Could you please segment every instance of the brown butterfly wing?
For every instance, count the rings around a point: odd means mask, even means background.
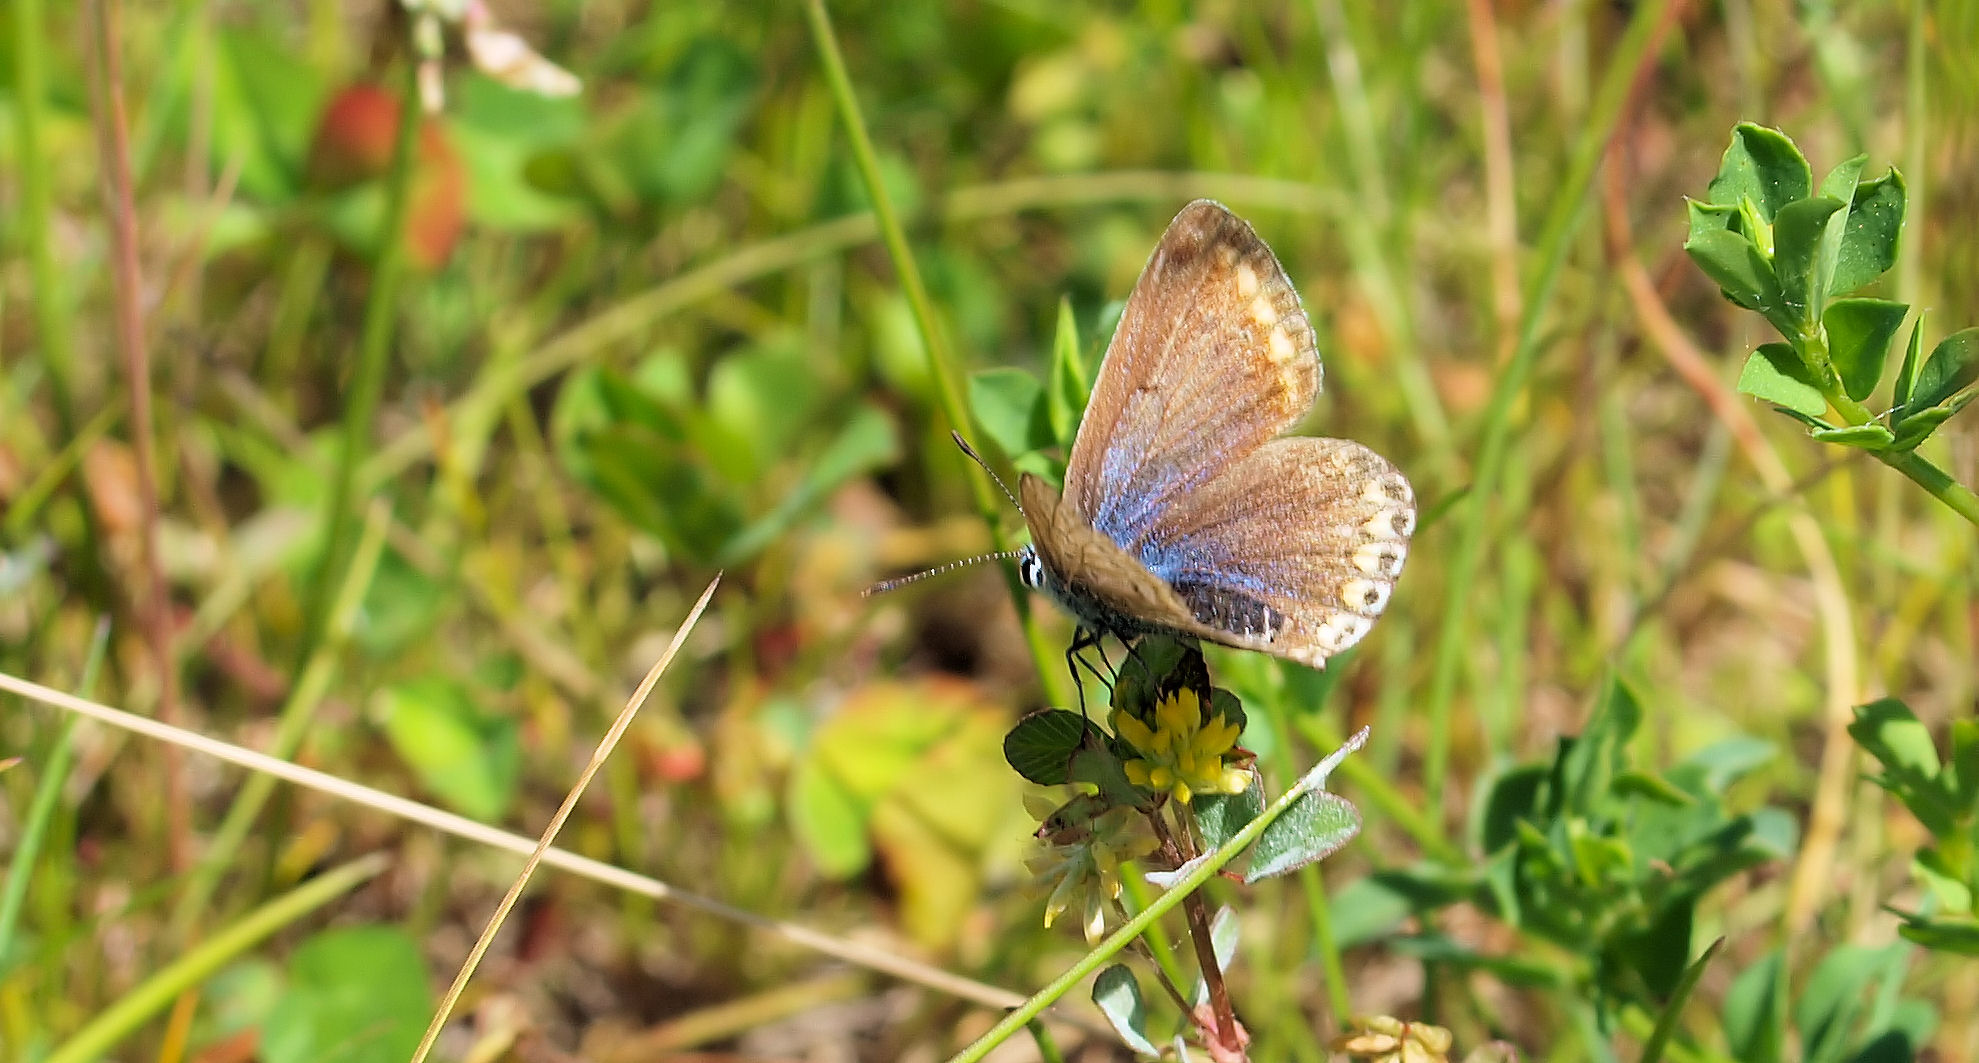
[[[1416,516],[1412,487],[1390,462],[1358,443],[1339,439],[1291,438],[1272,441],[1226,468],[1163,515],[1161,526],[1138,552],[1144,564],[1184,601],[1195,623],[1182,630],[1229,645],[1263,651],[1315,667],[1360,641],[1386,606],[1405,559]]]
[[[1180,631],[1195,622],[1194,614],[1175,590],[1085,521],[1046,482],[1027,472],[1019,479],[1019,499],[1039,558],[1052,577],[1047,589],[1075,613],[1106,630],[1120,635],[1146,624]]]
[[[1122,546],[1141,541],[1179,499],[1289,427],[1309,410],[1321,384],[1315,334],[1282,266],[1249,225],[1215,202],[1200,199],[1184,208],[1169,226],[1131,294],[1107,352],[1069,459],[1065,500],[1086,521]]]

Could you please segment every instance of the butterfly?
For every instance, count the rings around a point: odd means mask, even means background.
[[[1417,515],[1411,484],[1389,461],[1353,440],[1281,436],[1310,411],[1322,383],[1315,332],[1280,262],[1246,222],[1215,201],[1189,203],[1168,226],[1127,301],[1071,448],[1062,494],[1033,473],[1022,474],[1016,496],[1033,541],[1015,553],[1021,582],[1057,601],[1080,622],[1073,652],[1108,633],[1125,642],[1158,632],[1262,652],[1317,668],[1362,640],[1386,606],[1405,562]]]

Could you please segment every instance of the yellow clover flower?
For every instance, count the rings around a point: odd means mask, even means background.
[[[1139,755],[1124,762],[1126,777],[1137,786],[1170,794],[1176,801],[1186,803],[1196,794],[1239,794],[1248,787],[1249,775],[1242,769],[1226,764],[1223,758],[1235,746],[1239,729],[1220,714],[1206,712],[1196,691],[1184,689],[1157,704],[1153,726],[1129,713],[1115,712],[1112,720],[1117,735]]]

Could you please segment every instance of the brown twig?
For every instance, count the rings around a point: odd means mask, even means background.
[[[135,595],[137,610],[159,683],[157,715],[161,721],[177,725],[180,716],[169,597],[159,550],[160,503],[156,480],[149,361],[141,303],[142,285],[126,111],[121,88],[121,41],[118,0],[91,0],[89,7],[95,59],[92,97],[102,165],[103,192],[111,224],[115,332],[131,397],[131,427],[139,501],[141,590]],[[176,874],[191,866],[192,844],[190,812],[181,756],[175,748],[161,750],[165,778],[168,864]]]

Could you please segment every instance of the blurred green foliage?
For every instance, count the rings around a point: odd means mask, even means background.
[[[1796,436],[1917,454],[1972,485],[1971,333],[1896,343],[1895,304],[1965,325],[1979,284],[1979,65],[1968,7],[1920,3],[1566,4],[995,4],[834,5],[853,85],[968,389],[969,435],[995,464],[1056,476],[1121,300],[1167,218],[1193,196],[1217,196],[1254,223],[1287,265],[1319,332],[1327,385],[1309,431],[1364,440],[1410,473],[1427,516],[1380,627],[1324,673],[1213,651],[1273,791],[1364,723],[1374,736],[1335,781],[1367,816],[1363,835],[1316,870],[1208,890],[1245,928],[1231,983],[1258,1059],[1316,1060],[1350,1011],[1411,1016],[1551,1058],[1626,1058],[1663,1027],[1681,1060],[1979,1056],[1971,974],[1970,718],[1979,681],[1972,526],[1883,469]],[[449,35],[442,110],[412,138],[407,276],[385,298],[389,363],[352,482],[393,518],[349,640],[317,647],[328,680],[298,761],[533,833],[714,568],[724,591],[566,831],[564,845],[707,895],[1020,989],[1045,983],[1078,953],[1022,887],[1020,789],[997,740],[1043,700],[999,582],[963,572],[868,602],[869,582],[986,550],[916,329],[795,5],[557,3],[497,12],[584,91],[546,100],[473,69]],[[119,3],[150,380],[123,371],[87,50],[93,6],[13,0],[0,33],[0,671],[74,690],[99,617],[114,631],[99,699],[150,713],[161,686],[143,636],[146,519],[134,485],[132,395],[151,396],[161,501],[155,528],[187,725],[259,749],[303,677],[322,527],[381,249],[394,115],[360,100],[403,83],[406,27],[394,5]],[[8,698],[0,722],[0,838],[22,838],[38,784],[57,775],[43,846],[7,857],[26,894],[0,970],[0,1060],[40,1058],[180,955],[332,861],[388,851],[395,870],[205,983],[184,1029],[146,1017],[114,1055],[300,1058],[359,1009],[391,1018],[445,979],[515,871],[512,861],[287,789],[232,852],[201,849],[242,787],[237,771],[186,758],[193,850],[226,870],[190,942],[166,929],[185,874],[170,864],[161,746],[77,727],[71,769],[56,712]],[[975,1018],[938,992],[870,993],[853,1023],[803,994],[819,959],[728,923],[543,873],[466,1007],[491,1028],[512,1003],[544,1046],[606,1060],[604,1030],[699,1030],[694,1044],[753,1054],[940,1055]],[[1897,416],[1742,427],[1696,389],[1730,390],[1752,351],[1745,390],[1814,419],[1839,398]],[[1747,116],[1792,132],[1808,157],[1851,160],[1824,180],[1748,126],[1728,175],[1725,131]],[[1627,20],[1645,12],[1662,32],[1641,67],[1610,71]],[[1607,154],[1586,203],[1561,203],[1561,176],[1590,141]],[[1821,251],[1836,216],[1880,224],[1898,205],[1906,228]],[[1640,87],[1612,129],[1588,127],[1608,75]],[[1489,396],[1524,333],[1533,373],[1496,415]],[[1545,218],[1565,216],[1558,283],[1534,287]],[[1811,375],[1791,333],[1820,322],[1834,377]],[[1503,475],[1467,496],[1485,434],[1506,438]],[[1467,636],[1445,646],[1434,618],[1452,600],[1473,607]],[[1454,679],[1448,726],[1425,720],[1439,660]],[[1426,519],[1451,499],[1482,506],[1477,523]],[[1671,370],[1693,350],[1717,352],[1702,380]],[[1777,300],[1746,249],[1764,231]],[[1849,770],[1859,744],[1878,761],[1873,787]],[[1688,233],[1670,206],[1703,188]]]

